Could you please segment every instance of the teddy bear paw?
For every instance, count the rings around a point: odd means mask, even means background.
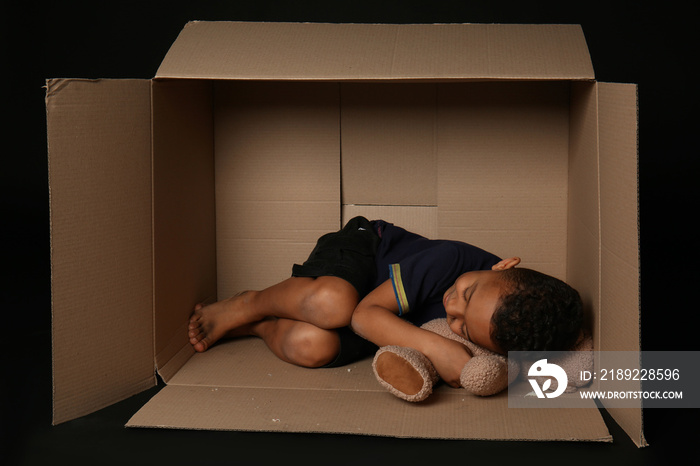
[[[439,377],[432,364],[423,354],[411,348],[395,346],[381,347],[376,354],[372,365],[377,380],[391,393],[398,397],[407,401],[416,402],[424,400],[432,393],[432,389]]]

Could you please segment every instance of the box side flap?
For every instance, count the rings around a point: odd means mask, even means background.
[[[129,421],[128,426],[260,431],[299,432],[319,432],[420,438],[470,439],[574,440],[610,441],[610,436],[597,408],[562,410],[508,408],[506,392],[492,397],[477,397],[445,385],[437,387],[427,404],[406,403],[386,392],[375,380],[369,358],[344,367],[321,370],[309,370],[281,362],[268,351],[260,339],[227,341],[191,358],[178,375]],[[217,370],[223,364],[237,369],[229,371]]]
[[[216,300],[216,259],[213,131],[212,84],[204,81],[180,81],[154,81],[152,91],[154,120],[153,127],[153,186],[155,351],[157,367],[165,382],[193,352],[187,338],[187,322],[196,303]]]
[[[153,365],[151,204],[150,80],[49,80],[47,84],[46,105],[47,115],[50,198],[53,366],[53,423],[59,423],[84,415],[132,395],[155,384]]]
[[[337,83],[265,82],[218,82],[215,86],[216,97],[215,124],[218,295],[221,299],[246,289],[263,289],[291,276],[291,264],[304,262],[320,235],[340,229],[340,154],[339,89]]]
[[[156,78],[288,79],[295,80],[427,80],[500,79],[594,79],[594,74],[586,43],[579,25],[434,24],[360,24],[192,22],[186,25],[167,54],[157,73]]]
[[[600,334],[600,349],[607,351],[640,351],[640,283],[639,238],[638,173],[638,156],[637,89],[635,85],[598,83],[600,176],[601,266],[601,321],[597,330]],[[636,443],[643,439],[641,409],[635,409],[633,414],[619,416],[620,411],[610,411],[614,418]]]
[[[601,242],[601,303],[605,320],[601,326],[601,349],[608,351],[638,351],[640,347],[639,321],[640,317],[639,284],[639,218],[638,195],[637,114],[636,85],[598,83],[599,115]]]

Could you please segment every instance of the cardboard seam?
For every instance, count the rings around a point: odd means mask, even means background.
[[[438,207],[440,197],[439,194],[439,182],[440,172],[439,129],[440,127],[439,122],[440,102],[439,83],[432,84],[433,92],[433,97],[432,101],[433,105],[432,118],[433,122],[432,135],[433,140],[431,145],[433,153],[431,154],[434,161],[434,170],[436,174],[435,180],[433,186],[436,201],[434,207]],[[439,230],[441,226],[438,215],[438,218],[436,226]]]
[[[396,65],[395,67],[396,62],[396,58],[398,45],[399,41],[400,30],[397,28],[394,32],[394,39],[393,43],[390,64],[390,77],[394,77],[398,75],[395,73]]]
[[[438,204],[380,204],[360,203],[356,203],[348,204],[342,203],[341,206],[354,207],[401,207],[422,208],[426,208],[430,209],[438,207]]]
[[[277,391],[282,390],[290,392],[294,391],[313,392],[337,392],[339,391],[353,393],[382,393],[386,392],[389,396],[390,394],[380,386],[376,389],[369,389],[365,388],[361,389],[340,389],[332,387],[305,387],[283,386],[246,385],[229,385],[223,384],[213,385],[182,382],[173,382],[166,385],[176,387],[184,387],[207,388],[216,389],[220,388],[225,389],[251,389]],[[449,395],[452,396],[459,396],[457,395]]]
[[[213,304],[218,298],[218,248],[217,233],[216,184],[216,127],[217,101],[216,97],[218,88],[215,83],[211,83],[209,87],[211,100],[209,108],[212,114],[211,137],[211,148],[212,170],[211,177],[213,193],[214,207],[213,214],[214,258],[214,281],[213,286],[214,296],[207,296],[203,302],[204,305]]]
[[[602,270],[602,228],[601,201],[600,164],[600,121],[599,112],[600,108],[599,101],[599,88],[597,83],[594,84],[595,104],[595,146],[596,168],[596,181],[597,239],[597,295],[596,299],[597,314],[595,321],[597,324],[594,330],[594,335],[601,336],[602,323],[601,325],[602,315],[602,280],[601,276]],[[595,367],[600,367],[600,356],[596,353],[594,364]],[[600,381],[596,380],[595,384],[600,385]],[[603,348],[595,348],[600,351]]]
[[[187,334],[188,323],[184,322],[175,333],[174,332],[169,341],[160,352],[154,353],[155,365],[155,371],[159,373],[175,359],[176,359],[181,352],[188,347],[192,348],[186,340],[184,345],[179,340],[178,336]],[[162,362],[163,355],[168,358]]]
[[[167,386],[170,381],[177,373],[195,353],[193,347],[188,343],[182,347],[159,368],[155,368]]]
[[[603,310],[602,309],[602,220],[601,197],[601,165],[600,158],[601,154],[600,139],[600,96],[599,87],[596,83],[595,88],[595,99],[596,139],[595,143],[596,151],[596,177],[598,226],[598,236],[597,240],[598,244],[597,259],[597,303],[598,313],[596,334],[601,336]]]
[[[345,205],[343,201],[344,184],[343,175],[343,111],[344,107],[343,102],[343,83],[339,82],[337,86],[338,97],[338,182],[339,186],[338,193],[338,218],[337,225],[340,230],[343,226],[343,206]]]
[[[640,208],[641,204],[640,193],[640,182],[639,143],[639,90],[637,85],[634,85],[635,95],[635,111],[636,161],[636,174],[637,181],[636,186],[637,190],[636,194],[637,214],[637,247],[638,295],[640,298],[638,304],[638,311],[639,359],[639,368],[643,367],[642,362],[642,305],[641,294],[642,296],[641,279],[641,219]],[[640,424],[639,442],[635,442],[639,448],[645,447],[649,446],[644,434],[644,409],[640,409]]]
[[[53,255],[54,253],[53,214],[51,172],[51,155],[50,138],[47,136],[47,168],[48,172],[47,177],[49,205],[49,248],[50,262],[49,266],[50,282],[50,289],[54,290],[54,264]],[[52,390],[52,425],[56,425],[56,387],[55,366],[54,362],[55,358],[55,340],[54,336],[55,332],[54,305],[54,293],[50,292],[51,319],[51,332]],[[45,94],[46,124],[48,129],[49,125],[50,99],[59,89],[51,90],[52,84],[61,80],[48,80],[47,78],[45,87],[46,91]]]
[[[152,351],[153,373],[157,383],[158,377],[155,375],[158,374],[157,360],[156,329],[156,273],[155,254],[156,250],[155,239],[155,182],[154,178],[155,168],[154,154],[155,150],[154,131],[154,107],[153,82],[151,79],[151,84],[149,88],[150,100],[150,112],[151,116],[150,129],[151,163],[151,198],[150,202],[151,206],[151,277],[152,283],[151,287],[152,291],[151,296],[152,344]]]

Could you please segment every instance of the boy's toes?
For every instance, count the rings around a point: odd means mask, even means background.
[[[194,344],[194,347],[195,351],[200,352],[204,352],[209,347],[208,342],[206,338],[205,338],[198,342],[199,343]]]
[[[200,341],[205,337],[205,335],[198,326],[194,328],[190,328],[188,332],[188,337],[191,344],[194,345]]]
[[[189,342],[197,352],[203,352],[207,350],[212,344],[211,338],[203,332],[195,331],[190,334]]]

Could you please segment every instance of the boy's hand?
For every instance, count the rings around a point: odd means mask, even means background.
[[[441,378],[449,385],[456,388],[460,388],[460,378],[462,370],[466,364],[472,357],[467,347],[455,341],[439,336],[425,353],[426,357],[432,362]]]

